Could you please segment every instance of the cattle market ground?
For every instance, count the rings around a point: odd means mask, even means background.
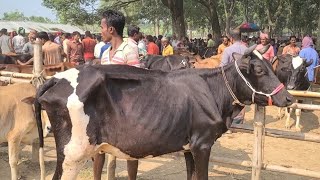
[[[265,142],[265,157],[264,162],[277,165],[282,165],[288,167],[303,168],[320,172],[320,144],[316,143],[266,137]],[[149,179],[156,180],[177,180],[186,179],[186,172],[184,158],[177,155],[180,153],[175,153],[156,158],[143,160],[139,161],[139,172],[138,179],[143,180]],[[252,157],[252,152],[253,134],[234,133],[232,134],[226,134],[218,140],[212,149],[212,155],[250,161]],[[251,168],[247,168],[217,163],[210,163],[209,170],[209,179],[228,180],[246,180],[251,178]],[[32,180],[33,179],[39,179],[39,164],[31,162],[31,146],[22,146],[23,149],[19,166],[22,179]],[[320,113],[318,110],[313,112],[302,112],[302,117],[301,124],[303,127],[301,132],[315,133],[320,135],[319,121]],[[47,179],[51,179],[53,175],[55,167],[55,151],[53,138],[51,137],[45,139],[45,159]],[[292,175],[267,171],[263,171],[262,175],[262,179],[267,180],[308,180],[313,178]],[[275,107],[267,107],[266,112],[266,127],[284,130],[284,120],[279,121],[275,119],[278,111]],[[10,169],[8,161],[7,147],[0,147],[0,179],[5,180],[10,178]],[[93,179],[92,164],[90,160],[77,178],[81,180]],[[127,178],[125,161],[121,160],[117,160],[117,179],[123,180]],[[247,108],[245,123],[252,124],[253,116],[253,106]],[[106,172],[104,168],[103,179],[106,179]],[[294,117],[293,113],[291,117]]]

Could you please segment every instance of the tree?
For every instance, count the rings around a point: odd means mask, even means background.
[[[12,21],[24,21],[28,19],[29,18],[25,17],[23,13],[18,11],[14,11],[12,12],[7,12],[3,14],[3,18],[2,18],[3,20]]]
[[[236,0],[223,0],[224,9],[225,15],[225,23],[226,25],[225,30],[226,34],[230,34],[230,28],[231,20],[233,17],[235,11],[234,10],[236,6]]]
[[[208,19],[211,24],[212,32],[213,30],[213,35],[214,39],[219,39],[221,36],[221,31],[220,26],[219,19],[218,15],[217,10],[218,3],[217,0],[194,0],[196,1],[205,7],[206,11],[208,15]]]
[[[178,37],[186,37],[185,23],[184,14],[183,0],[161,0],[164,5],[170,9],[172,22],[172,31],[176,33]]]

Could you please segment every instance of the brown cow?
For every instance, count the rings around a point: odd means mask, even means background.
[[[20,147],[20,143],[31,144],[38,136],[38,131],[33,106],[30,104],[34,98],[36,91],[35,87],[30,84],[26,83],[18,84],[0,87],[0,128],[0,143],[8,142],[9,159],[9,163],[11,168],[11,179],[18,180],[18,173],[17,166],[19,157]],[[45,113],[41,115],[46,119],[44,124],[43,122],[44,130],[45,136],[50,128],[50,123],[47,118]]]
[[[194,63],[194,67],[197,68],[214,68],[219,67],[221,60],[221,54],[213,56],[209,58],[207,58],[202,60],[200,56],[199,55],[195,56],[196,62]]]

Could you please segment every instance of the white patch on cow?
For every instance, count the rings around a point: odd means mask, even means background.
[[[183,149],[188,151],[189,149],[190,151],[190,144],[189,143],[185,145],[184,144]]]
[[[259,51],[255,50],[252,52],[261,60],[263,60],[263,56],[261,55]]]
[[[295,56],[297,57],[293,57],[292,60],[292,64],[294,69],[296,69],[300,66],[302,65],[303,61],[303,59],[299,56]]]
[[[89,122],[89,116],[85,114],[84,109],[84,103],[80,101],[78,96],[76,93],[76,88],[78,84],[77,80],[78,78],[79,70],[74,68],[57,74],[53,77],[60,79],[65,79],[70,82],[70,84],[74,89],[72,94],[68,98],[67,102],[67,106],[72,125],[71,132],[71,138],[68,144],[65,145],[64,150],[65,159],[62,165],[63,170],[62,179],[75,179],[80,170],[87,160],[93,154],[94,150],[94,146],[90,145],[86,130]]]

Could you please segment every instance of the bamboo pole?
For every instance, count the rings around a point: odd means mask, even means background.
[[[16,83],[30,83],[30,80],[25,79],[21,79],[17,78],[9,77],[0,76],[0,81],[8,82],[9,84]]]
[[[314,110],[320,110],[320,105],[310,104],[293,103],[290,107],[289,105],[288,107],[297,109],[301,109]]]
[[[298,140],[305,141],[320,143],[320,135],[308,133],[294,132],[284,131],[266,128],[265,131],[265,135],[268,136],[278,138],[282,138]],[[250,125],[242,124],[240,125],[236,124],[232,124],[231,128],[234,132],[253,133],[253,127]]]
[[[292,90],[288,90],[289,93],[294,96],[305,97],[320,98],[320,94],[319,92],[303,91]]]
[[[31,74],[24,73],[20,73],[7,71],[0,71],[0,76],[4,76],[9,77],[7,76],[18,78],[30,78],[30,79],[35,77],[35,75]],[[53,76],[45,76],[47,77],[43,77],[46,79],[49,79]]]
[[[260,180],[261,176],[261,172],[263,160],[264,140],[264,135],[265,115],[265,108],[260,106],[255,105],[255,110],[254,114],[255,118],[254,127],[254,145],[253,149],[252,168],[252,180]]]

